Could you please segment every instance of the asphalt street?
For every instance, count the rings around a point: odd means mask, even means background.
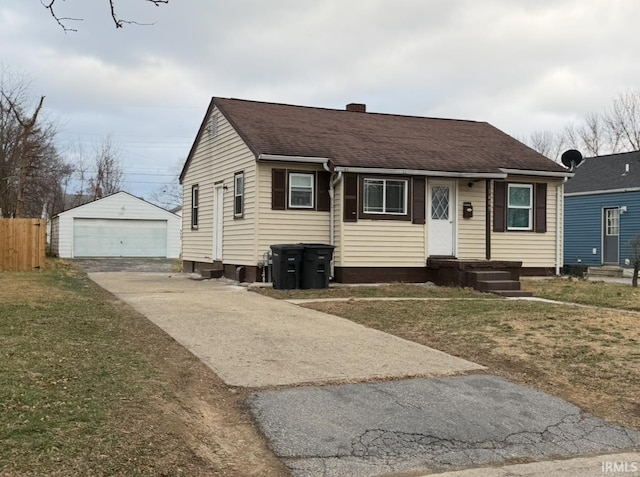
[[[614,452],[640,446],[640,433],[617,425],[609,424],[560,399],[493,376],[477,375],[442,378],[418,379],[372,384],[356,384],[316,387],[307,387],[254,393],[250,400],[251,408],[272,449],[290,468],[294,477],[365,477],[409,471],[438,471],[500,463],[514,459],[544,460],[553,458]]]

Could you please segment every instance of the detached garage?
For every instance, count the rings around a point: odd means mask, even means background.
[[[62,258],[105,257],[153,257],[178,258],[180,253],[180,217],[170,212],[125,192],[119,192],[112,195],[58,214],[52,221],[51,244],[53,253]]]

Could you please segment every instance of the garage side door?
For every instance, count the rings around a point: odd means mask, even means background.
[[[160,220],[127,220],[105,219],[82,219],[74,218],[73,240],[74,257],[167,257],[167,222]]]

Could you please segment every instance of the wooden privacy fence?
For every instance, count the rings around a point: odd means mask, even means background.
[[[43,269],[45,265],[46,220],[42,219],[0,219],[0,271],[29,271]]]

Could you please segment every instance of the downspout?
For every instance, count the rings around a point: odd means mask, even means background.
[[[334,201],[335,187],[340,181],[342,177],[342,170],[336,173],[329,168],[328,162],[324,162],[323,167],[327,172],[331,173],[329,188],[330,206],[330,245],[335,246],[335,205]],[[331,260],[331,277],[333,280],[334,274],[334,260]]]
[[[556,268],[556,276],[560,276],[561,261],[562,257],[561,256],[562,252],[561,248],[562,230],[562,204],[564,183],[565,184],[569,178],[565,177],[563,181],[556,189]]]
[[[491,208],[491,196],[493,189],[493,180],[487,179],[485,185],[485,211],[486,209],[485,218],[485,260],[491,260],[491,253],[492,255],[491,246],[492,220],[493,212]]]

